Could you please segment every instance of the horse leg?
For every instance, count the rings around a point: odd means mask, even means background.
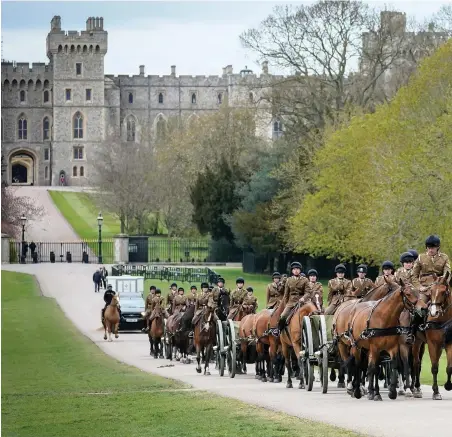
[[[373,354],[369,353],[368,360],[368,399],[371,400],[375,400],[375,390],[374,383],[375,379],[378,379],[377,370],[375,360]]]
[[[112,342],[111,334],[112,332],[112,324],[111,322],[107,322],[108,339],[109,342]]]
[[[393,400],[397,398],[397,392],[398,370],[398,343],[397,346],[389,352],[391,358],[390,367],[390,380],[388,397]]]
[[[154,347],[152,338],[149,334],[148,337],[148,338],[150,346],[150,353],[151,357],[154,351]]]
[[[196,361],[197,359],[197,365],[196,369],[197,373],[201,373],[202,370],[201,369],[200,361],[201,357],[200,358],[201,353],[201,349],[199,345],[200,344],[196,344],[196,352],[197,356]]]
[[[212,344],[208,344],[206,347],[205,357],[205,361],[204,374],[208,376],[211,375],[209,368],[209,364],[211,355],[212,348],[213,350]]]
[[[362,397],[363,393],[361,389],[361,375],[362,373],[360,357],[361,359],[361,351],[355,348],[352,348],[353,354],[352,359],[349,360],[349,365],[348,370],[351,378],[353,370],[354,372],[354,380],[352,380],[353,395],[356,399],[360,399]]]
[[[400,376],[399,381],[399,389],[398,394],[407,396],[407,389],[411,386],[410,375],[410,367],[409,363],[410,353],[410,347],[405,344],[401,344],[400,347],[400,353],[399,353],[403,371],[404,378],[404,382]]]
[[[374,400],[377,401],[382,401],[382,397],[381,397],[379,384],[380,378],[380,367],[381,367],[376,361],[375,368],[374,380],[375,386],[375,393]]]
[[[281,341],[282,347],[282,352],[284,356],[285,360],[286,370],[287,368],[288,377],[287,381],[286,388],[293,388],[291,376],[291,363],[289,346],[285,343]]]
[[[451,382],[452,376],[452,344],[446,344],[447,367],[446,369],[447,375],[447,381],[444,386],[445,390],[447,391],[451,391],[452,389],[452,380]]]
[[[432,387],[433,393],[433,397],[432,395],[433,400],[441,400],[442,398],[439,392],[437,380],[439,362],[442,352],[441,342],[437,341],[431,341],[433,340],[438,340],[432,336],[429,332],[427,335],[428,341],[428,349],[430,357],[431,363],[431,371],[433,378],[433,383]]]
[[[115,323],[115,337],[116,339],[119,338],[119,321],[116,325]]]
[[[104,340],[107,340],[107,328],[105,320],[101,323],[103,323],[104,331]]]
[[[411,388],[414,398],[422,398],[422,392],[420,388],[421,355],[421,349],[422,345],[419,341],[415,340],[415,342],[412,347],[413,361],[413,375],[412,388]]]

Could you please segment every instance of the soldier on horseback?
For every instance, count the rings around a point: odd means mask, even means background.
[[[231,304],[230,310],[228,316],[229,319],[233,319],[239,310],[240,306],[241,306],[246,295],[246,291],[244,289],[244,285],[245,281],[242,277],[236,278],[236,289],[232,292],[231,297]]]
[[[357,269],[358,277],[353,279],[352,284],[353,289],[353,293],[355,297],[360,298],[364,297],[369,291],[375,287],[375,286],[371,279],[366,277],[367,271],[367,265],[364,264],[360,264]]]
[[[172,315],[173,314],[177,314],[181,312],[186,311],[185,310],[187,303],[187,296],[184,295],[184,290],[183,286],[178,288],[178,293],[173,299]]]
[[[151,309],[150,311],[152,300],[155,296],[156,287],[153,284],[152,286],[151,284],[149,293],[145,301],[145,312],[144,319],[147,321],[151,313]],[[142,330],[142,332],[147,332],[146,328],[145,326]]]
[[[405,284],[407,283],[412,284],[412,272],[413,264],[415,259],[412,253],[407,251],[401,254],[400,258],[400,262],[402,265],[395,273],[395,280],[399,283],[401,279]]]
[[[344,277],[346,270],[345,266],[342,264],[338,264],[335,268],[336,278],[332,279],[328,282],[328,287],[329,291],[328,298],[328,306],[325,311],[325,315],[330,315],[334,314],[336,310],[342,302],[356,297],[353,295],[352,282]]]
[[[147,320],[147,325],[145,329],[145,333],[149,331],[153,320],[158,316],[160,311],[167,319],[169,315],[167,311],[165,310],[164,305],[164,299],[161,295],[161,291],[158,287],[155,292],[155,294],[151,302],[150,309],[150,316]]]
[[[301,275],[302,265],[298,262],[291,262],[291,268],[292,276],[286,280],[284,291],[284,299],[285,307],[279,321],[279,330],[282,331],[285,327],[287,318],[298,303],[303,303],[305,294],[307,294],[308,279],[304,276]]]
[[[383,274],[377,277],[375,282],[375,286],[378,287],[382,285],[387,281],[391,282],[395,282],[394,270],[394,265],[391,261],[387,260],[382,263],[381,269],[382,267],[382,272]]]
[[[440,238],[435,235],[431,235],[425,240],[426,252],[419,255],[413,266],[412,273],[412,284],[420,293],[420,299],[425,303],[430,302],[430,287],[439,276],[443,276],[448,272],[452,272],[448,255],[440,251]],[[412,330],[411,334],[407,336],[407,343],[412,344],[416,333],[420,324],[424,322],[426,317],[426,312],[420,310],[416,312],[412,322]]]
[[[217,287],[214,287],[213,290],[212,296],[215,313],[220,309],[221,310],[225,310],[225,309],[221,307],[220,302],[224,299],[222,298],[226,298],[229,303],[230,290],[224,287],[225,281],[226,280],[222,277],[218,277],[217,283]],[[228,314],[227,312],[222,316],[226,319]]]
[[[255,314],[258,306],[258,302],[256,296],[255,297],[253,293],[253,289],[250,285],[250,287],[247,287],[246,292],[247,292],[243,300],[243,307],[246,313],[249,314]]]
[[[214,305],[212,293],[212,289],[205,282],[201,284],[201,293],[197,295],[195,306],[195,313],[192,321],[192,325],[195,326],[198,322],[203,314],[203,313],[207,307],[213,308]],[[215,315],[214,313],[214,317],[216,317]]]
[[[278,272],[274,272],[272,276],[273,283],[268,284],[266,294],[266,309],[275,309],[281,302],[284,296],[284,287],[281,281],[281,274]]]
[[[318,272],[314,269],[310,269],[307,274],[309,280],[308,287],[308,291],[310,299],[317,306],[320,311],[323,307],[323,287],[321,283],[317,281],[318,276]]]
[[[107,307],[111,303],[112,299],[116,294],[116,292],[112,289],[112,285],[108,285],[103,297],[105,304],[105,305],[101,312],[101,319],[103,322],[104,318],[104,314]],[[121,311],[119,306],[118,304],[118,308],[120,319],[122,318]]]
[[[176,283],[172,283],[170,287],[170,291],[168,293],[166,300],[166,309],[168,313],[171,313],[173,305],[173,300],[177,293],[177,285]]]
[[[190,290],[190,294],[187,297],[187,306],[195,305],[196,304],[197,294],[197,289],[196,285],[192,285]]]

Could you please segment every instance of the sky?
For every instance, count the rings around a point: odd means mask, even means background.
[[[310,3],[314,1],[294,2],[253,1],[206,1],[202,2],[148,1],[99,1],[95,2],[35,1],[23,2],[2,0],[1,8],[2,59],[19,62],[49,62],[46,53],[46,36],[50,29],[50,21],[54,15],[61,15],[62,30],[85,30],[87,17],[104,17],[104,28],[108,33],[108,52],[105,58],[105,74],[139,74],[139,65],[145,65],[145,74],[170,75],[170,65],[176,65],[176,75],[221,75],[223,67],[232,63],[234,72],[238,72],[246,66],[259,74],[261,70],[255,54],[242,47],[239,37],[246,30],[257,27],[270,14],[275,5]],[[394,0],[387,2],[374,0],[367,2],[373,6],[390,6],[422,21],[437,11],[448,0]]]

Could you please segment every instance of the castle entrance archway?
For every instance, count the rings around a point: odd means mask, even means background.
[[[12,185],[35,185],[35,178],[36,162],[33,154],[29,152],[24,150],[20,150],[12,154],[10,158],[11,177],[10,181]]]

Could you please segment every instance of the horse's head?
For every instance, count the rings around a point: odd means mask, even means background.
[[[433,283],[430,288],[431,294],[430,312],[430,316],[434,318],[440,316],[444,311],[444,305],[448,302],[450,295],[449,281],[450,275],[448,271],[443,277]]]
[[[419,298],[419,292],[415,289],[413,285],[409,283],[405,283],[401,278],[399,282],[400,284],[400,290],[404,304],[407,309],[414,309],[414,308],[418,302]]]
[[[116,307],[120,305],[120,299],[118,295],[114,295],[111,300],[110,305]]]

